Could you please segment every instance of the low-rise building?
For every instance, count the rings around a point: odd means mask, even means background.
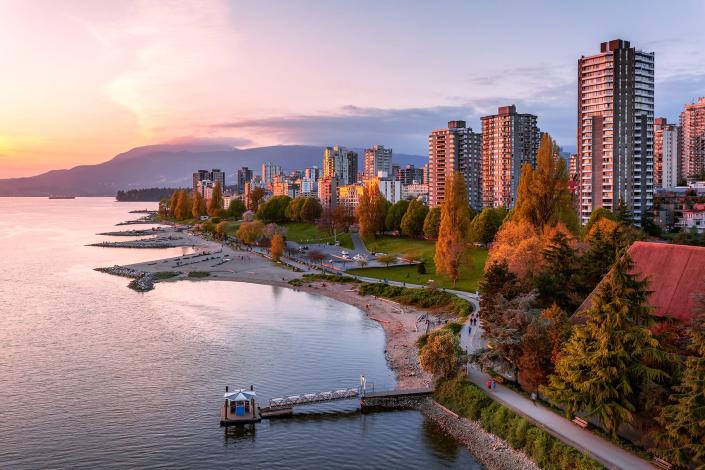
[[[419,199],[426,204],[428,204],[428,184],[409,184],[407,185],[401,185],[401,199]]]
[[[341,186],[337,188],[337,201],[338,205],[345,207],[350,215],[354,215],[355,211],[359,205],[364,190],[364,186],[359,184],[349,185]]]
[[[337,204],[337,190],[338,186],[336,177],[334,176],[323,176],[318,182],[318,197],[321,204],[324,209],[334,209]]]

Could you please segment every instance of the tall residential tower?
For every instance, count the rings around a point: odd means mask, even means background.
[[[386,148],[382,145],[374,145],[373,147],[364,151],[364,175],[367,179],[380,176],[385,177],[392,177],[392,149]]]
[[[431,208],[440,206],[445,198],[446,179],[456,172],[460,172],[464,175],[468,196],[469,206],[476,210],[481,210],[482,206],[481,189],[481,135],[472,131],[472,129],[467,127],[465,121],[449,121],[447,129],[434,130],[429,137],[428,189],[429,193],[429,204]]]
[[[682,178],[691,178],[702,174],[705,170],[705,97],[701,97],[698,102],[686,105],[680,117],[682,132],[682,163],[681,172]]]
[[[521,168],[524,163],[536,164],[536,156],[540,142],[541,133],[537,125],[537,117],[532,114],[517,113],[515,105],[499,107],[496,115],[482,117],[482,194],[484,207],[513,207],[516,201],[517,190],[521,173]]]
[[[323,177],[336,177],[338,185],[347,185],[357,183],[358,161],[358,154],[344,147],[336,146],[334,147],[326,147],[324,154],[323,167]]]
[[[654,124],[654,170],[653,174],[654,188],[671,188],[676,186],[681,177],[680,129],[677,125],[667,123],[666,118],[656,118]]]
[[[581,57],[578,62],[578,115],[577,148],[579,159],[579,213],[583,223],[587,222],[592,211],[600,207],[615,209],[621,198],[633,212],[635,219],[639,220],[651,208],[653,199],[653,142],[654,108],[654,53],[639,51],[627,41],[618,39],[602,43],[599,54]]]

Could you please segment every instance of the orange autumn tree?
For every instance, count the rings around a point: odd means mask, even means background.
[[[533,225],[526,221],[511,220],[504,223],[497,235],[487,258],[486,269],[496,263],[506,262],[510,271],[514,273],[521,279],[525,279],[529,273],[539,270],[543,262],[542,252],[544,247],[544,241]]]
[[[272,260],[276,262],[280,261],[282,254],[283,256],[285,242],[282,233],[276,233],[273,237],[271,241],[271,252]]]
[[[464,258],[465,252],[465,239],[470,221],[470,211],[467,200],[467,193],[464,178],[460,172],[446,178],[446,195],[441,207],[441,215],[434,259],[437,273],[444,274],[451,278],[455,287]]]

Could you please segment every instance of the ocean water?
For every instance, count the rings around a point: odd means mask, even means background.
[[[142,294],[126,288],[129,280],[97,272],[93,268],[160,258],[190,252],[190,248],[147,250],[89,247],[85,244],[112,239],[95,233],[143,226],[114,227],[117,222],[141,216],[127,212],[151,206],[144,203],[118,203],[109,198],[81,198],[73,200],[50,200],[42,198],[0,198],[0,320],[0,468],[209,468],[214,467],[281,468],[480,468],[471,455],[416,411],[360,414],[355,401],[299,408],[293,418],[259,423],[253,429],[219,428],[218,415],[225,384],[233,388],[254,385],[261,403],[272,397],[356,386],[362,373],[379,389],[394,388],[394,376],[384,360],[384,331],[355,308],[330,299],[276,287],[231,282],[203,281],[159,284],[155,290]]]

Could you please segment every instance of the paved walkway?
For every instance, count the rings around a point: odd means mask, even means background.
[[[490,397],[508,407],[517,413],[527,418],[542,429],[571,446],[586,453],[606,467],[612,469],[635,470],[653,470],[655,467],[635,454],[623,449],[592,432],[581,428],[569,420],[549,409],[500,384],[492,391],[487,391],[486,382],[492,378],[488,375],[482,372],[475,366],[468,366],[468,379],[482,389],[486,390]],[[483,330],[480,325],[472,326],[472,331],[468,332],[468,323],[461,332],[461,345],[467,352],[472,353],[484,347],[485,341],[482,336]]]

